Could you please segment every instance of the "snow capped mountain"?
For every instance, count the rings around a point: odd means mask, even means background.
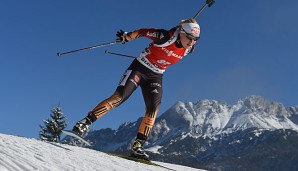
[[[195,103],[189,102],[187,103],[179,102],[172,107],[159,118],[162,120],[167,120],[167,128],[179,128],[187,122],[187,129],[190,134],[194,136],[206,136],[210,137],[224,133],[228,134],[233,132],[250,128],[268,129],[272,130],[277,129],[290,129],[298,131],[297,118],[298,120],[298,106],[287,108],[280,103],[274,102],[258,96],[251,96],[240,100],[234,105],[230,106],[223,101],[209,100],[201,100]],[[154,129],[159,129],[161,125],[165,125],[165,122],[155,124],[158,126]]]
[[[229,121],[230,116],[231,117],[232,113],[228,105],[222,101],[208,100],[201,100],[196,103],[189,102],[187,103],[179,102],[172,107],[167,111],[160,117],[161,119],[168,118],[168,124],[172,127],[177,128],[178,125],[176,123],[185,125],[187,122],[187,131],[192,135],[202,136],[207,135],[211,136],[222,131],[225,127]]]

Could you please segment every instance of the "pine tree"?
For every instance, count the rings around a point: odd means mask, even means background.
[[[58,105],[51,110],[51,119],[49,119],[43,120],[45,126],[39,125],[41,129],[40,133],[39,131],[39,136],[42,141],[59,142],[60,140],[61,134],[63,129],[67,127],[66,118],[63,114],[61,110],[59,105]]]

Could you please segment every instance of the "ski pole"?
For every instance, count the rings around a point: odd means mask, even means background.
[[[198,15],[200,15],[204,9],[208,6],[209,7],[210,7],[216,2],[213,0],[206,0],[206,3],[204,5],[193,18],[194,19],[198,17]]]
[[[89,50],[101,47],[115,44],[120,43],[119,41],[113,41],[115,42],[111,42],[97,45],[84,48],[79,49],[66,52],[61,52],[63,53],[58,52],[57,55],[58,56],[60,56],[71,53],[78,52],[82,51]]]
[[[135,59],[138,57],[126,55],[112,52],[105,50],[106,55],[107,54],[111,54],[114,55],[121,56],[129,58],[134,58]]]

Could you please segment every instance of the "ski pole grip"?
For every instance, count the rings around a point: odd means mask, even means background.
[[[216,2],[213,0],[206,0],[206,5],[207,3],[209,8],[210,7]]]

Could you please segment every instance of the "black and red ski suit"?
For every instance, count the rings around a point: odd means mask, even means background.
[[[142,37],[146,37],[154,41],[140,54],[140,57],[134,60],[122,76],[117,88],[113,95],[100,103],[91,111],[96,117],[97,119],[101,117],[111,109],[116,107],[123,103],[134,91],[139,86],[141,87],[146,107],[146,111],[138,132],[137,138],[146,141],[154,124],[161,103],[162,93],[162,81],[163,73],[169,66],[174,64],[183,58],[186,54],[190,53],[194,50],[194,46],[188,49],[182,47],[179,36],[179,27],[175,27],[170,30],[147,28],[137,30],[127,33],[126,38],[127,41]]]

